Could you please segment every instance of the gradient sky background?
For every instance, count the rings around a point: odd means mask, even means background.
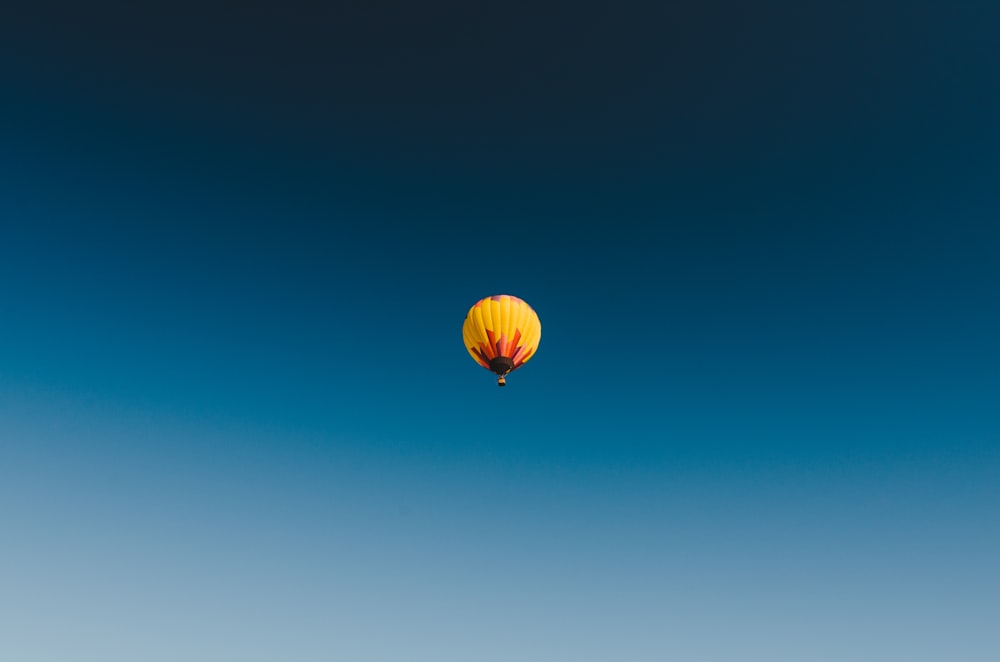
[[[441,4],[359,2],[225,8],[202,2],[154,9],[133,3],[3,9],[0,32],[0,659],[18,662],[311,661],[994,661],[1000,658],[1000,305],[1000,3],[984,2],[768,2]],[[545,329],[538,356],[501,389],[464,351],[460,324],[473,301],[503,291],[528,300]]]

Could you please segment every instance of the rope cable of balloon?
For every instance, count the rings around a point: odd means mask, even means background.
[[[501,387],[506,386],[506,381],[505,377],[513,370],[514,364],[513,360],[507,357],[500,356],[489,361],[489,369],[498,375],[497,385]]]

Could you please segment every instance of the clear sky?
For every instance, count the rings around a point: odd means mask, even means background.
[[[270,3],[242,7],[84,3],[3,10],[0,40],[0,659],[20,662],[293,661],[711,662],[1000,660],[1000,186],[1000,5],[994,2],[889,2],[497,3]],[[476,299],[504,292],[526,299],[544,327],[539,353],[502,388],[465,353],[460,324]]]

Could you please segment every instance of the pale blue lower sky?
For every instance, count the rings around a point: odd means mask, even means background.
[[[997,453],[982,444],[964,444],[965,452],[806,463],[757,456],[739,467],[693,461],[690,453],[646,455],[595,464],[572,456],[497,449],[489,456],[377,439],[277,430],[253,430],[228,422],[84,401],[69,394],[16,389],[5,383],[0,402],[0,654],[10,660],[385,660],[807,660],[992,661],[999,647],[1000,594]]]

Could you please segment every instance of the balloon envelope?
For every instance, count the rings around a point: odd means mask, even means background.
[[[476,302],[470,309],[463,325],[463,338],[470,355],[483,367],[496,373],[499,377],[498,384],[505,385],[505,375],[526,363],[536,352],[541,336],[541,324],[535,311],[525,302],[517,297],[509,295],[495,295]]]

